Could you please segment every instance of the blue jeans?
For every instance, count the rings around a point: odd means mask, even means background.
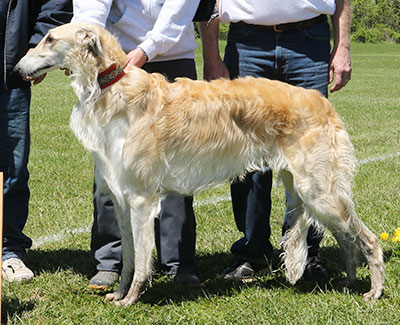
[[[232,78],[248,76],[261,77],[283,81],[295,85],[319,90],[326,98],[328,93],[328,72],[330,56],[330,36],[328,23],[320,23],[304,30],[281,32],[239,22],[230,25],[224,59]],[[244,237],[235,242],[230,250],[237,260],[243,260],[258,264],[264,264],[266,259],[272,252],[273,247],[270,242],[270,223],[272,174],[269,170],[248,174],[243,182],[234,182],[231,186],[232,203],[236,224],[239,230],[244,233]],[[314,230],[310,228],[308,239],[309,255],[318,252],[319,242],[323,238],[314,234]],[[283,231],[290,225],[290,208],[286,209]],[[287,195],[287,206],[290,207],[291,198]]]
[[[27,249],[31,247],[32,241],[22,232],[27,220],[30,192],[28,186],[29,175],[27,166],[28,162],[30,143],[29,116],[31,92],[29,87],[25,88],[12,89],[6,90],[3,83],[0,82],[0,171],[4,173],[4,197],[3,260],[15,257],[24,259]]]

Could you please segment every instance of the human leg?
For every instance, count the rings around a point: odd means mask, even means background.
[[[253,276],[257,272],[266,273],[269,269],[269,259],[272,254],[273,248],[269,240],[270,236],[270,222],[271,200],[270,196],[272,184],[272,170],[248,174],[242,181],[235,181],[231,186],[232,203],[235,220],[238,229],[245,235],[231,246],[231,251],[236,260],[234,265],[224,270],[222,276],[227,279],[239,279]],[[263,77],[274,75],[274,50],[271,42],[265,42],[262,36],[258,35],[257,30],[245,24],[231,24],[228,39],[224,60],[230,72],[231,78],[248,76]]]
[[[274,79],[309,88],[318,89],[327,97],[329,55],[329,29],[326,24],[321,24],[303,31],[297,31],[285,33],[279,33],[243,23],[231,24],[228,39],[225,55],[225,62],[231,74],[231,78],[250,75],[256,77],[263,77]],[[309,251],[309,256],[305,276],[311,280],[316,279],[321,282],[325,282],[330,279],[325,270],[321,267],[318,256],[319,244],[323,236],[311,226],[308,233],[307,240]],[[238,196],[232,198],[234,209],[235,219],[240,230],[240,224],[248,223],[251,219],[255,225],[255,219],[262,218],[263,213],[238,213],[239,209],[235,209],[236,205],[243,206],[249,191],[245,191],[245,185],[241,185]],[[240,247],[244,248],[246,242],[251,242],[256,238],[262,238],[264,229],[258,226],[254,233],[245,234],[245,237],[238,241],[232,246],[234,252],[238,252]],[[291,197],[287,194],[288,207],[285,214],[285,220],[283,226],[283,234],[290,225],[290,215]],[[264,189],[259,188],[267,195],[268,187]],[[269,226],[269,212],[265,217]],[[243,258],[243,254],[236,256],[236,259]],[[251,259],[252,255],[248,254],[247,259]],[[269,232],[266,236],[269,241]]]
[[[30,145],[29,114],[31,93],[29,88],[22,88],[6,90],[3,84],[0,84],[0,169],[4,174],[4,208],[3,215],[4,221],[3,236],[3,261],[9,260],[3,264],[3,277],[9,281],[19,281],[28,280],[33,277],[33,273],[22,262],[25,257],[26,250],[30,248],[32,244],[31,239],[24,234],[23,230],[27,220],[28,214],[28,208],[30,193],[28,185],[29,174],[27,166],[28,162]]]
[[[181,195],[169,194],[162,202],[160,215],[155,224],[156,236],[156,243],[158,255],[158,265],[161,270],[165,272],[175,280],[185,286],[192,287],[196,287],[200,285],[200,281],[195,274],[195,265],[194,261],[195,253],[196,229],[196,223],[193,208],[193,197],[186,197]],[[172,82],[178,77],[187,77],[193,80],[197,78],[194,60],[185,59],[162,62],[148,63],[143,67],[146,71],[162,73]]]
[[[110,288],[118,279],[122,268],[122,249],[119,229],[112,201],[109,195],[96,192],[96,185],[94,182],[94,197],[93,201],[94,205],[94,214],[93,212],[94,221],[92,226],[91,239],[91,249],[96,265],[97,273],[90,279],[89,286],[94,289],[103,290]]]
[[[318,90],[326,97],[328,97],[328,72],[330,56],[330,41],[329,28],[327,23],[321,23],[304,30],[285,33],[281,34],[277,34],[277,45],[279,49],[279,54],[277,58],[280,80],[301,87]],[[325,283],[329,281],[329,275],[323,267],[319,258],[319,246],[324,233],[311,224],[307,236],[308,253],[307,264],[303,278],[310,281],[321,283]],[[289,193],[285,192],[287,203],[282,231],[283,235],[292,226],[292,199]]]
[[[160,215],[159,219],[156,219],[156,240],[158,255],[157,261],[160,269],[170,275],[173,279],[186,285],[195,287],[200,285],[200,281],[195,275],[195,264],[194,260],[195,254],[196,224],[193,208],[193,197],[187,197],[179,195],[170,194],[162,201]]]
[[[194,261],[195,233],[195,220],[192,206],[193,198],[180,196],[168,196],[165,203],[163,202],[159,220],[156,220],[156,238],[158,254],[158,262],[162,270],[168,273],[171,277],[175,277],[177,273],[185,273],[194,274],[195,270]],[[121,248],[120,235],[111,198],[107,195],[98,194],[94,199],[94,222],[92,230],[92,249],[97,265],[98,271],[120,272],[121,268]],[[193,60],[178,60],[174,61],[149,63],[142,68],[150,73],[156,72],[164,74],[172,82],[176,77],[186,76],[196,80],[195,64]],[[194,282],[200,284],[199,278],[188,277]],[[103,278],[109,274],[104,274]]]

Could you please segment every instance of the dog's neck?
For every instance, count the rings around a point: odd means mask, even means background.
[[[104,89],[110,86],[120,80],[125,74],[124,70],[116,65],[114,64],[107,69],[102,72],[98,74],[98,78],[97,78],[100,88],[100,89]]]

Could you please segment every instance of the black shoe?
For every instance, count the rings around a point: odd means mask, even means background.
[[[179,284],[183,287],[188,288],[197,288],[201,287],[201,282],[199,278],[194,274],[185,272],[181,273],[178,273],[171,276],[174,282]]]
[[[323,267],[318,255],[314,255],[316,256],[311,256],[307,257],[307,263],[306,268],[303,275],[303,279],[306,281],[317,283],[317,284],[322,285],[328,284],[330,280],[330,276],[326,269]]]
[[[267,275],[271,273],[270,267],[266,264],[251,264],[245,261],[237,261],[230,267],[224,270],[221,275],[225,280],[231,280],[238,281],[247,280],[257,276],[263,275]]]
[[[95,276],[91,278],[89,284],[89,288],[97,290],[108,290],[117,282],[119,278],[119,274],[117,272],[107,271],[99,271]]]

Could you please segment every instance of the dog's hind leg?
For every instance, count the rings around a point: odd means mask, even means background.
[[[152,252],[155,244],[154,235],[154,219],[158,216],[160,209],[160,198],[156,198],[148,196],[137,196],[131,200],[131,223],[134,246],[134,261],[135,269],[133,279],[128,292],[122,300],[116,301],[116,305],[123,305],[125,306],[137,302],[141,293],[143,285],[149,280],[152,269]]]
[[[304,273],[308,251],[307,244],[307,235],[310,224],[310,220],[300,197],[294,187],[292,174],[287,171],[281,171],[280,176],[286,190],[289,194],[291,199],[287,208],[289,210],[290,220],[286,220],[290,225],[290,229],[286,231],[282,244],[284,251],[282,254],[286,277],[291,284],[295,284],[297,281]]]
[[[356,262],[354,258],[356,251],[355,244],[359,248],[367,260],[371,275],[371,290],[363,296],[365,300],[373,300],[378,298],[382,295],[384,279],[384,268],[383,255],[377,239],[372,233],[357,216],[355,211],[351,193],[351,177],[341,177],[340,172],[336,172],[334,181],[324,186],[321,182],[313,182],[314,177],[309,177],[307,186],[303,186],[300,190],[303,201],[306,206],[320,222],[331,230],[334,235],[343,249],[348,258],[346,259],[348,276],[348,281],[351,282],[355,280],[355,274]]]
[[[330,218],[330,222],[326,223],[327,227],[330,229],[337,240],[344,254],[347,276],[346,284],[352,284],[356,279],[357,254],[359,251],[363,254],[367,261],[370,271],[371,287],[370,291],[364,294],[364,299],[367,301],[376,300],[382,295],[384,287],[384,267],[383,254],[377,238],[365,225],[357,216],[351,204],[351,207],[347,207],[344,212],[345,216],[339,216],[333,213]]]
[[[355,234],[355,242],[365,257],[369,266],[371,281],[371,287],[370,291],[364,294],[364,300],[371,301],[378,299],[382,295],[384,288],[384,265],[383,254],[379,244],[378,238],[372,233],[358,217],[355,214],[350,220],[349,228],[351,232]]]

